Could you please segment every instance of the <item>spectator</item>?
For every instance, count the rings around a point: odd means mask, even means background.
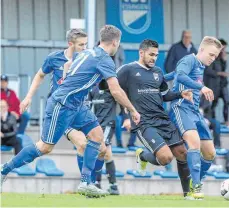
[[[229,98],[228,89],[227,87],[228,83],[227,78],[229,75],[226,71],[226,50],[227,42],[222,39],[220,39],[220,41],[223,46],[223,48],[217,59],[211,65],[205,69],[204,77],[204,81],[205,85],[206,86],[213,90],[215,99],[214,100],[211,107],[212,109],[212,117],[215,118],[215,109],[217,105],[219,98],[222,98],[224,103],[223,112],[224,120],[226,125],[229,126],[228,113]]]
[[[16,117],[17,121],[19,124],[18,132],[16,133],[23,134],[24,134],[26,128],[29,120],[30,119],[30,115],[26,112],[25,112],[22,114],[20,114],[20,108],[19,110],[20,101],[18,97],[16,95],[14,91],[8,88],[8,77],[5,75],[1,75],[1,99],[3,99],[7,101],[9,108],[9,112]]]
[[[192,42],[192,36],[190,31],[186,30],[185,29],[182,33],[182,39],[180,42],[173,44],[171,48],[169,50],[165,61],[165,65],[164,66],[167,73],[173,72],[175,70],[177,62],[182,58],[187,55],[194,53],[195,55],[197,52],[197,51]]]
[[[0,102],[1,112],[1,144],[3,145],[10,146],[14,147],[15,151],[15,155],[19,153],[22,148],[21,143],[16,137],[17,129],[17,123],[16,119],[14,115],[8,111],[9,109],[7,102],[5,100],[1,100]]]
[[[123,49],[121,45],[120,45],[116,53],[112,58],[114,61],[116,68],[117,69],[124,64],[125,58],[124,50]]]

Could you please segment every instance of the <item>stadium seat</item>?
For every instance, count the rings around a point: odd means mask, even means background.
[[[145,175],[141,175],[135,170],[127,170],[127,174],[131,175],[136,178],[151,178],[153,174],[150,172],[146,171],[146,174]]]
[[[160,177],[162,178],[178,178],[179,177],[177,172],[170,171],[156,170],[154,171],[154,175],[162,176]]]
[[[123,172],[119,171],[116,170],[115,175],[115,176],[120,178],[124,177],[125,174]],[[102,174],[106,175],[104,174],[106,174],[106,170],[104,169],[102,169]]]
[[[43,173],[48,176],[63,176],[64,174],[64,172],[57,168],[55,162],[53,160],[46,158],[42,159],[39,159],[36,164],[36,171],[40,173]]]
[[[128,147],[128,150],[131,151],[135,151],[139,148],[143,148],[144,150],[144,147],[136,146],[132,146]]]
[[[127,151],[127,149],[125,148],[116,147],[112,146],[112,153],[126,153]]]
[[[16,173],[21,176],[34,176],[36,175],[36,171],[32,169],[32,168],[27,165],[25,165],[19,168],[14,169],[12,172]]]
[[[229,173],[223,172],[214,172],[213,175],[216,179],[229,179]]]
[[[229,127],[225,126],[226,125],[221,125],[220,132],[225,134],[229,133]]]
[[[10,151],[14,148],[10,146],[1,145],[1,151]]]
[[[25,147],[34,143],[33,142],[32,140],[28,135],[24,134],[17,134],[17,139],[20,139],[22,143],[22,147]]]
[[[216,154],[219,155],[223,155],[223,156],[227,154],[229,150],[222,148],[220,149],[216,149]]]

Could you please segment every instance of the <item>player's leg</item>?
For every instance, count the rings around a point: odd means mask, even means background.
[[[82,170],[83,160],[84,150],[86,146],[87,141],[86,137],[83,132],[79,131],[76,130],[72,128],[68,128],[65,132],[66,137],[73,143],[77,150],[77,158],[78,166],[81,174]]]
[[[116,174],[115,176],[116,170],[115,163],[112,156],[112,151],[111,144],[107,146],[107,150],[106,152],[105,159],[106,171],[109,183],[109,188],[108,190],[111,195],[119,195],[118,184],[117,186]]]
[[[190,183],[191,187],[190,187],[192,192],[195,188],[195,193],[193,196],[196,198],[203,198],[203,193],[201,193],[200,172],[200,168],[201,164],[200,159],[200,138],[197,129],[196,124],[196,120],[197,122],[199,118],[198,115],[197,116],[195,112],[192,112],[183,108],[181,108],[178,106],[173,106],[171,109],[169,114],[170,118],[176,126],[186,143],[188,147],[187,156],[187,161],[191,176],[192,179]]]
[[[190,188],[189,186],[191,177],[189,168],[187,162],[187,150],[184,144],[183,140],[180,135],[178,131],[176,130],[171,134],[171,138],[168,140],[166,140],[168,145],[170,148],[177,161],[177,166],[178,172],[180,179],[185,199],[191,200],[194,198],[189,194],[190,192]]]
[[[201,165],[200,180],[202,180],[208,170],[213,162],[216,152],[215,154],[215,149],[211,133],[203,117],[202,116],[199,122],[197,122],[197,125],[198,131],[201,141]]]
[[[137,134],[139,138],[142,143],[148,150],[144,150],[140,148],[136,151],[137,163],[138,161],[139,167],[139,173],[141,174],[145,174],[145,171],[147,162],[148,162],[154,165],[161,165],[165,166],[171,162],[173,157],[172,153],[162,137],[158,134],[156,129],[152,127],[148,127],[150,128],[145,128],[143,131],[139,129],[137,132]]]
[[[58,103],[49,100],[46,107],[46,112],[45,119],[43,125],[43,129],[41,138],[36,144],[32,144],[27,146],[20,151],[15,157],[8,162],[2,166],[1,174],[5,176],[11,171],[15,168],[18,168],[26,164],[31,163],[34,159],[43,155],[51,152],[54,146],[58,141],[61,137],[66,129],[73,118],[74,116],[74,112],[61,105]]]

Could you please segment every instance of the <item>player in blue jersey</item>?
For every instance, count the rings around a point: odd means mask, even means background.
[[[55,91],[62,82],[64,74],[63,74],[66,63],[69,62],[76,57],[78,53],[85,49],[87,45],[87,34],[81,30],[77,29],[72,29],[66,32],[66,39],[68,43],[68,48],[65,50],[61,50],[50,53],[45,60],[42,66],[39,70],[35,76],[29,91],[27,95],[20,105],[21,110],[23,111],[28,108],[31,103],[32,98],[39,86],[42,82],[47,74],[51,74],[49,97]],[[81,132],[76,130],[72,130],[71,135],[67,136],[71,141],[77,148],[77,155],[83,156],[84,148],[86,141],[86,136]]]
[[[194,104],[184,99],[177,99],[171,103],[170,117],[179,130],[181,135],[188,145],[187,160],[192,179],[190,185],[193,197],[197,199],[205,198],[202,192],[202,186],[201,181],[210,167],[215,157],[215,150],[211,134],[209,128],[199,110],[200,96],[202,93],[209,102],[214,101],[214,96],[212,90],[204,86],[203,81],[203,75],[205,67],[210,65],[218,56],[222,47],[221,43],[216,38],[207,36],[201,42],[197,55],[192,54],[184,57],[178,63],[174,74],[175,76],[173,91],[181,91],[187,89],[193,89]],[[172,74],[169,74],[166,78],[171,80]]]
[[[114,55],[119,47],[121,36],[121,31],[117,28],[110,25],[105,25],[100,32],[100,46],[93,49],[85,50],[79,54],[74,61],[66,78],[58,88],[49,98],[47,102],[41,139],[36,144],[29,145],[24,148],[11,160],[3,165],[1,171],[1,182],[3,182],[9,172],[28,163],[32,162],[35,158],[39,157],[52,151],[53,147],[57,143],[68,127],[79,129],[86,134],[89,139],[84,152],[84,159],[81,177],[81,182],[78,188],[78,192],[90,196],[98,196],[105,195],[95,185],[91,184],[91,173],[94,168],[97,157],[98,157],[100,146],[103,140],[103,132],[95,116],[84,103],[85,99],[92,87],[100,82],[104,78],[107,82],[111,93],[118,102],[129,110],[133,120],[135,123],[139,123],[140,119],[140,115],[131,103],[124,92],[119,85],[115,70],[115,66],[110,56]]]

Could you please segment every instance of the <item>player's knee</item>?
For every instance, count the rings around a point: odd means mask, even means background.
[[[173,155],[169,153],[168,154],[160,155],[162,156],[158,157],[158,159],[161,165],[164,166],[168,164],[172,161],[173,157]]]
[[[204,159],[209,160],[214,160],[216,154],[215,150],[211,150],[213,151],[210,151],[206,154],[204,155]]]
[[[105,161],[109,161],[112,160],[112,153],[108,150],[107,149],[105,156],[104,157]]]
[[[101,146],[99,156],[100,158],[104,158],[105,157],[107,148],[106,147],[104,143],[102,143]]]
[[[44,154],[47,154],[51,152],[54,146],[54,145],[44,143],[44,142],[40,140],[40,141],[37,142],[36,145],[39,150]]]
[[[89,132],[88,135],[87,135],[90,140],[97,142],[102,143],[104,137],[103,135],[103,131],[101,127],[99,126],[96,127]]]
[[[183,146],[185,145],[179,145],[181,146],[174,147],[173,152],[173,154],[176,158],[177,159],[181,161],[186,161],[187,153],[187,149]]]

